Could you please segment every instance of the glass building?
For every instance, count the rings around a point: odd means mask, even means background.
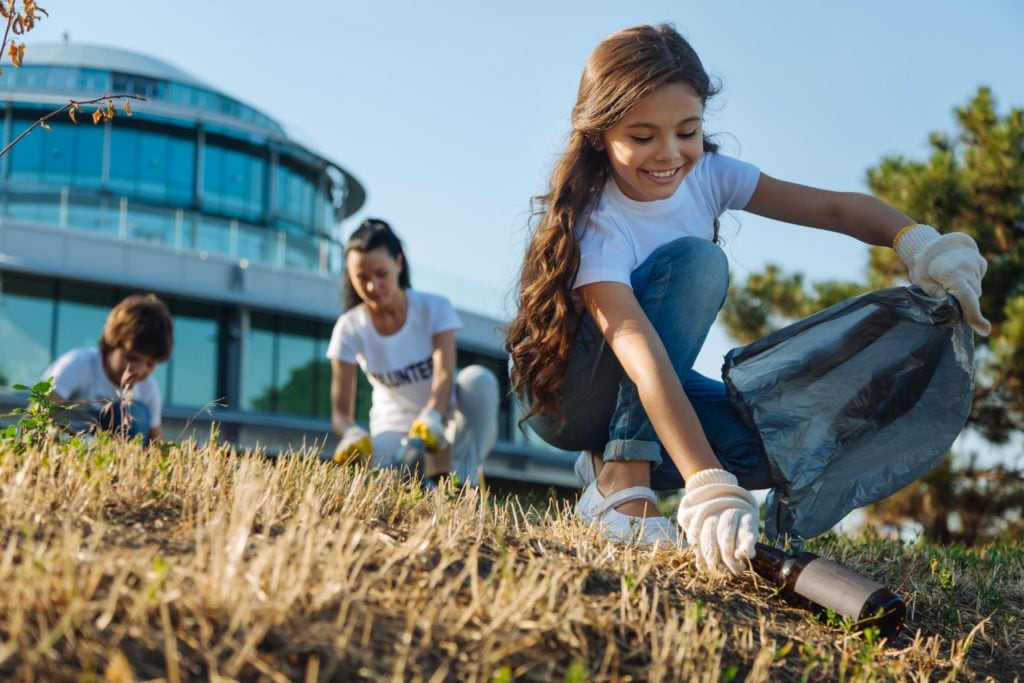
[[[93,125],[89,106],[72,123],[64,113],[47,121],[51,130],[34,129],[0,158],[0,409],[23,400],[10,385],[34,383],[52,359],[73,347],[95,345],[110,307],[129,293],[152,290],[167,302],[175,319],[175,352],[155,373],[165,399],[165,436],[204,429],[215,419],[223,436],[243,446],[259,446],[273,451],[304,443],[331,446],[329,389],[330,369],[323,353],[339,311],[344,221],[365,203],[365,189],[348,170],[291,138],[274,119],[168,64],[142,55],[106,47],[63,44],[33,46],[30,61],[20,68],[6,68],[0,79],[4,147],[59,106],[112,93],[142,96],[145,102],[132,101],[132,115]],[[571,458],[529,445],[515,426],[514,407],[506,399],[501,412],[499,445],[486,467],[493,477],[571,485]],[[459,337],[458,364],[483,363],[505,379],[505,358],[497,321],[462,310],[464,328]],[[370,388],[361,377],[358,418],[366,420]]]

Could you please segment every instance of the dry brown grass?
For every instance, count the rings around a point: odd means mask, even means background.
[[[1024,667],[1024,554],[1020,544],[976,550],[909,546],[869,539],[831,539],[812,547],[895,588],[909,600],[910,625],[891,647],[816,621],[784,604],[752,576],[711,579],[699,576],[686,549],[640,551],[606,542],[576,521],[562,503],[529,504],[475,490],[422,493],[384,473],[348,470],[299,454],[274,461],[193,444],[146,450],[136,445],[41,444],[19,457],[0,445],[0,678],[7,680],[247,680],[286,681],[347,680],[505,681],[718,680],[1012,680]]]

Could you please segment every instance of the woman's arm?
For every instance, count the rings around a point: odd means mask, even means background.
[[[609,344],[627,375],[637,387],[640,400],[662,444],[677,466],[684,479],[701,470],[722,468],[712,450],[697,416],[672,365],[662,342],[630,288],[626,284],[611,282],[597,282],[580,287],[578,291],[602,335]]]
[[[866,194],[849,192],[835,192],[778,180],[762,173],[755,190],[745,210],[761,216],[799,225],[824,229],[849,235],[865,243],[880,246],[892,246],[894,238],[902,228],[915,223],[913,219],[883,201]]]
[[[451,330],[432,335],[433,351],[432,355],[433,375],[431,394],[424,408],[437,411],[442,417],[448,412],[456,363],[456,350],[455,331]]]
[[[331,387],[330,391],[332,408],[331,415],[332,428],[340,438],[348,428],[355,424],[355,398],[358,370],[356,364],[331,359]]]

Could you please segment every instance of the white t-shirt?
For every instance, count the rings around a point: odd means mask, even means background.
[[[724,211],[743,209],[749,201],[756,187],[760,174],[759,169],[751,164],[717,153],[705,153],[674,194],[668,199],[652,201],[636,201],[625,196],[612,178],[608,180],[598,204],[591,213],[580,238],[581,261],[574,287],[597,282],[620,282],[630,286],[630,276],[656,249],[680,237],[691,236],[712,240],[714,235],[714,222]]]
[[[370,429],[372,434],[388,431],[407,431],[415,418],[429,400],[433,379],[433,336],[439,333],[461,329],[461,322],[450,302],[443,296],[407,289],[408,306],[405,324],[392,335],[381,335],[374,326],[364,303],[342,314],[334,327],[326,354],[328,358],[359,365],[372,386],[372,403],[370,413]],[[456,399],[453,387],[452,405]]]
[[[70,401],[87,401],[95,403],[98,410],[107,401],[119,400],[119,388],[111,382],[104,371],[100,349],[93,347],[73,349],[63,354],[43,372],[42,379],[55,377],[54,391],[64,399]],[[132,400],[146,406],[150,413],[150,429],[161,426],[162,401],[157,381],[151,376],[134,384],[132,388]]]

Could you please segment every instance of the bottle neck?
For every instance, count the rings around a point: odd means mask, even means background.
[[[802,569],[815,560],[819,559],[817,555],[808,552],[788,553],[780,549],[761,543],[755,543],[756,553],[751,562],[754,571],[763,577],[772,581],[777,585],[793,588],[797,577]]]
[[[761,543],[755,543],[756,552],[751,561],[752,568],[759,575],[772,581],[778,581],[782,579],[781,573],[787,558],[786,553],[774,547]]]

